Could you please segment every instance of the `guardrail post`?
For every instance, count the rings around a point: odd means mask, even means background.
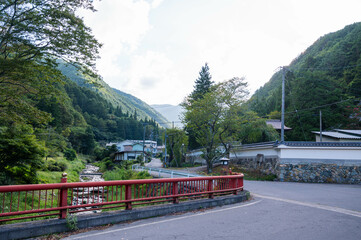
[[[209,193],[209,198],[212,199],[214,198],[212,191],[213,191],[213,180],[208,180],[208,189],[207,189]]]
[[[67,205],[67,196],[68,188],[65,187],[60,189],[60,201],[59,206],[62,207],[66,207]],[[61,219],[65,219],[67,216],[67,209],[61,209],[60,212],[60,217]],[[61,182],[62,183],[67,183],[67,173],[63,173],[62,175]]]
[[[241,187],[241,191],[243,191],[244,181],[243,183],[244,178],[245,177],[241,176],[240,177],[238,180],[238,187]]]
[[[131,185],[125,185],[125,200],[131,200],[132,196]],[[126,208],[124,209],[128,210],[132,210],[132,205],[131,201],[127,202],[126,203]]]
[[[173,198],[173,202],[174,204],[178,204],[179,203],[178,194],[178,182],[173,182],[173,193],[174,197]]]
[[[232,180],[231,178],[231,188],[238,188],[238,179],[237,178],[233,178]],[[233,193],[233,195],[237,195],[237,190],[234,190]]]

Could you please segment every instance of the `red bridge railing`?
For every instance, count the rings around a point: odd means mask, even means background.
[[[212,199],[214,195],[233,194],[237,194],[238,191],[243,191],[243,174],[238,175],[185,178],[161,179],[128,180],[120,181],[84,182],[67,183],[67,178],[62,178],[61,183],[53,184],[17,185],[0,186],[0,222],[10,221],[24,219],[57,216],[65,219],[68,213],[74,213],[86,211],[93,211],[114,208],[131,210],[133,206],[169,202],[177,203],[181,200],[207,197]]]

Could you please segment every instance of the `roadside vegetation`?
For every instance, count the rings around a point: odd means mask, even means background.
[[[234,164],[230,164],[229,166],[232,171],[232,173],[240,173],[244,174],[244,179],[247,180],[266,181],[274,181],[277,177],[277,176],[272,174],[268,175],[266,175],[261,172],[257,170],[252,171],[244,169],[238,165]],[[204,174],[214,176],[225,175],[229,174],[229,171],[225,172],[224,167],[220,165],[213,168],[213,172],[210,174],[205,173],[207,172],[199,172],[200,174]]]

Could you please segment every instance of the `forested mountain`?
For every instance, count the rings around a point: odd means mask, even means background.
[[[331,130],[337,128],[347,128],[360,129],[361,125],[360,101],[361,95],[361,23],[356,23],[345,27],[345,28],[339,31],[328,34],[320,38],[311,46],[292,61],[290,65],[286,67],[285,76],[286,108],[285,121],[286,125],[294,129],[286,134],[286,140],[314,140],[311,130],[319,131],[319,111],[322,111],[323,130]],[[272,76],[269,82],[255,92],[255,93],[248,102],[248,107],[263,117],[273,117],[278,115],[281,108],[281,93],[282,69]]]
[[[130,114],[135,114],[138,119],[144,119],[146,118],[153,119],[163,127],[168,127],[166,119],[159,113],[147,104],[139,99],[131,95],[110,87],[109,85],[99,78],[93,78],[89,76],[86,76],[78,71],[74,66],[64,64],[63,62],[59,62],[59,68],[64,75],[74,82],[80,86],[85,87],[91,90],[100,94],[103,98],[109,102],[115,107],[121,108],[123,112]]]

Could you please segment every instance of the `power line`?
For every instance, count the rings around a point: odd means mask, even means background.
[[[361,98],[357,98],[355,99],[348,99],[335,102],[327,104],[317,106],[303,109],[296,110],[298,109],[294,110],[296,111],[285,112],[285,114],[291,114],[296,113],[302,111],[314,110],[317,109],[333,105],[335,105],[346,102],[351,101],[361,101]]]

